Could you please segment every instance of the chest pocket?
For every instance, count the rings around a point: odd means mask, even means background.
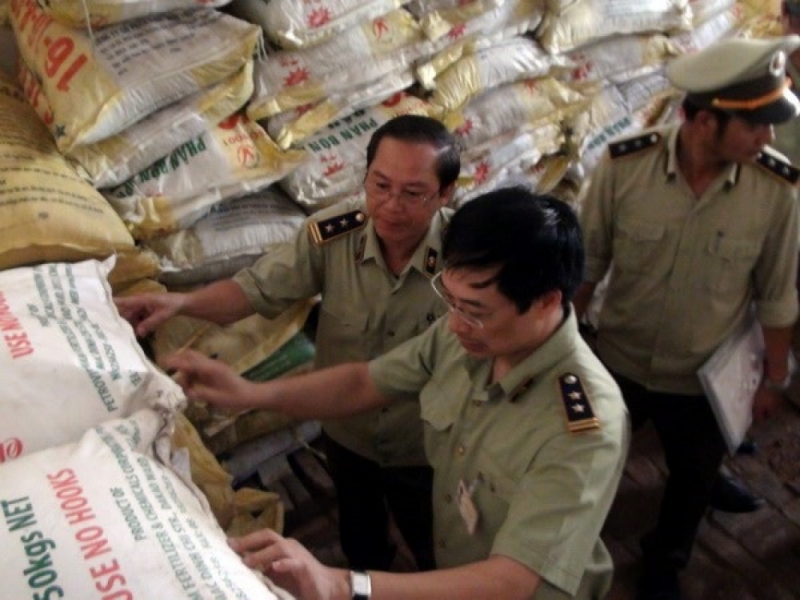
[[[423,422],[425,449],[429,461],[434,468],[446,465],[449,458],[452,429],[458,415],[458,408],[447,401],[450,395],[440,389],[438,385],[430,385],[424,388],[420,395],[420,415]]]
[[[666,228],[663,224],[649,223],[621,223],[614,253],[614,262],[617,268],[627,272],[640,273],[650,270],[660,254],[663,250],[662,246],[665,240]]]
[[[707,244],[707,253],[710,257],[711,267],[709,273],[714,274],[706,280],[709,287],[712,291],[722,293],[738,292],[746,289],[750,286],[752,270],[760,252],[760,245],[750,240],[741,240],[720,238],[712,240]]]
[[[366,311],[358,311],[352,308],[334,307],[326,306],[324,302],[321,307],[317,332],[317,339],[318,351],[327,349],[337,353],[341,358],[340,362],[347,360],[361,360],[366,358],[366,334],[369,316]],[[324,345],[325,349],[318,347]]]

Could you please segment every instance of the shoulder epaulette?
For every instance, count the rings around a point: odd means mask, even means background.
[[[608,147],[611,158],[614,159],[632,155],[632,154],[654,147],[661,139],[661,134],[654,132],[649,132],[640,136],[609,143]]]
[[[599,429],[600,423],[595,414],[578,376],[572,373],[565,373],[558,378],[559,385],[566,416],[568,430],[572,433],[576,433]]]
[[[319,245],[327,243],[344,235],[360,229],[365,226],[367,219],[366,214],[360,210],[356,210],[326,219],[309,223],[308,228],[309,234],[314,244]]]
[[[800,179],[800,170],[789,162],[778,156],[762,151],[756,160],[757,164],[764,168],[772,174],[792,185],[796,185]]]

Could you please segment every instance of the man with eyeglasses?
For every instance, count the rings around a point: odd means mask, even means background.
[[[325,367],[350,361],[368,360],[386,352],[427,329],[447,309],[430,287],[430,280],[441,267],[442,236],[452,210],[447,208],[461,165],[455,138],[440,122],[424,116],[406,115],[392,119],[374,131],[367,148],[366,199],[343,202],[314,214],[293,242],[271,251],[252,266],[231,278],[187,294],[150,294],[117,299],[118,308],[143,336],[177,313],[226,324],[257,312],[268,318],[276,317],[296,300],[321,295],[316,341],[316,367]],[[353,417],[327,420],[323,424],[327,460],[337,493],[341,546],[352,568],[390,569],[395,552],[389,532],[390,513],[421,570],[434,568],[431,532],[431,472],[422,447],[422,429],[416,397],[411,393],[390,406]]]
[[[576,215],[565,203],[521,188],[505,188],[480,196],[461,207],[452,218],[443,247],[444,269],[431,283],[450,308],[450,315],[389,353],[368,362],[349,363],[294,378],[262,383],[247,382],[227,367],[190,350],[166,359],[190,399],[231,408],[268,408],[302,418],[339,416],[393,405],[403,393],[418,395],[425,428],[425,449],[434,471],[434,533],[438,570],[424,573],[349,572],[321,565],[299,543],[265,530],[229,542],[247,563],[304,600],[395,599],[521,600],[602,599],[611,586],[613,564],[599,536],[622,472],[629,440],[627,414],[618,386],[580,336],[570,300],[583,275],[583,247]]]

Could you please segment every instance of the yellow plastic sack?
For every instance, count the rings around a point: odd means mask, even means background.
[[[295,108],[316,102],[332,95],[344,93],[378,79],[403,67],[409,67],[416,54],[415,45],[424,39],[418,24],[406,10],[396,10],[387,14],[359,24],[317,45],[297,50],[282,50],[256,63],[256,90],[248,109],[248,115],[253,119],[259,120]]]
[[[104,258],[116,252],[132,249],[134,242],[123,223],[105,199],[78,176],[57,150],[49,133],[14,82],[0,73],[0,222],[3,231],[0,237],[0,269],[40,262],[74,261],[89,258]]]
[[[674,33],[691,30],[693,24],[690,0],[617,0],[610,2],[603,0],[577,0],[560,14],[548,12],[541,26],[536,32],[537,38],[545,49],[554,54],[568,51],[615,35],[652,32]]]
[[[284,508],[278,494],[262,490],[243,488],[235,492],[232,487],[232,476],[226,472],[214,456],[204,445],[197,431],[185,415],[177,413],[172,439],[173,449],[186,448],[189,454],[192,482],[204,493],[219,524],[230,535],[242,535],[266,527],[282,533],[284,522]]]
[[[306,105],[274,116],[267,120],[267,130],[280,148],[300,147],[312,137],[329,126],[335,127],[334,122],[359,110],[382,104],[400,96],[402,92],[414,84],[414,74],[410,68],[401,68],[361,87],[351,88],[346,92],[328,97],[314,104]],[[432,112],[442,112],[432,108]]]
[[[118,187],[104,190],[105,195],[131,230],[136,239],[144,240],[190,227],[210,211],[213,206],[226,199],[231,199],[266,188],[287,175],[306,159],[306,152],[299,150],[281,151],[260,125],[237,112],[198,137],[187,142],[165,157],[157,161]]]
[[[305,0],[269,0],[260,12],[264,17],[260,22],[270,39],[283,48],[298,48],[311,46],[318,44],[366,21],[387,13],[402,6],[408,0],[316,0],[312,2]],[[262,2],[265,0],[246,0],[249,1]]]
[[[45,120],[62,152],[67,152],[78,144],[94,143],[119,133],[159,109],[233,75],[251,59],[261,36],[261,28],[212,9],[188,9],[144,17],[102,29],[90,36],[87,32],[67,27],[54,21],[40,8],[35,0],[11,0],[11,19],[23,60],[34,73],[41,89],[25,90],[35,106],[35,95],[44,94],[52,112]]]
[[[58,21],[72,27],[83,27],[89,25],[94,28],[102,27],[143,16],[182,9],[198,7],[220,7],[228,4],[231,0],[49,0],[44,7],[48,14]]]
[[[111,187],[122,183],[152,163],[154,157],[165,156],[181,145],[206,131],[241,108],[253,93],[253,61],[251,60],[239,71],[221,82],[159,110],[120,133],[96,143],[74,146],[67,156],[78,164],[80,172],[98,188]]]

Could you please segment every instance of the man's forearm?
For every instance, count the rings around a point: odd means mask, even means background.
[[[780,328],[768,327],[762,326],[763,335],[765,344],[764,373],[765,380],[775,383],[783,382],[789,374],[789,362],[788,360],[791,342],[792,331],[791,327]]]
[[[278,379],[256,384],[252,388],[248,403],[254,408],[268,408],[299,419],[322,419],[335,418],[353,415],[388,404],[391,398],[382,394],[374,384],[369,374],[366,362],[361,363],[348,363],[297,376]]]
[[[240,285],[231,279],[216,282],[197,290],[184,294],[184,301],[180,313],[187,316],[203,319],[222,325],[226,325],[251,315],[255,312],[250,302]]]
[[[494,556],[484,560],[455,568],[409,574],[375,573],[372,577],[372,600],[440,600],[444,598],[457,598],[461,600],[485,600],[489,598],[501,598],[505,600],[527,600],[533,597],[541,581],[538,575],[526,567],[510,558],[499,556]]]

